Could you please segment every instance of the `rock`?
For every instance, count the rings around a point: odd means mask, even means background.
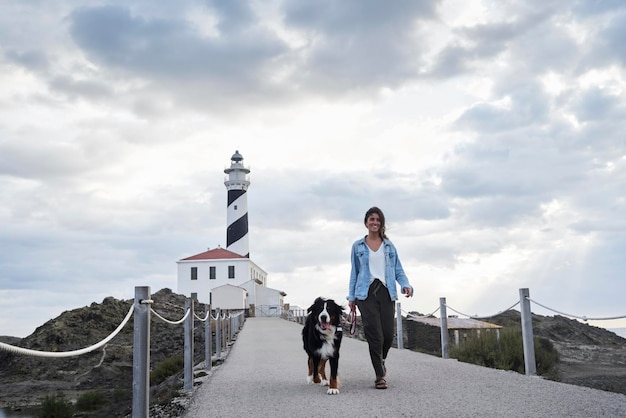
[[[532,314],[533,335],[545,338],[551,341],[558,352],[560,357],[559,372],[561,382],[608,391],[626,394],[626,340],[614,333],[603,328],[593,326],[558,315],[554,316],[544,316]],[[493,323],[504,326],[520,326],[520,313],[516,311],[508,311],[487,320]]]
[[[123,416],[129,412],[132,406],[133,338],[133,317],[120,333],[102,348],[83,355],[63,358],[47,358],[22,355],[0,350],[0,407],[12,408],[37,405],[48,395],[62,393],[74,400],[82,393],[98,390],[106,395],[110,407],[103,416]],[[107,296],[102,302],[65,312],[39,327],[30,335],[22,339],[11,337],[2,337],[2,341],[17,346],[42,351],[68,351],[80,349],[94,345],[110,335],[121,323],[133,304],[133,300],[120,300]],[[153,316],[151,323],[151,347],[150,362],[151,368],[167,358],[184,353],[184,326],[168,324]],[[166,319],[179,320],[184,314],[185,296],[176,294],[169,289],[163,289],[151,295],[154,302],[152,308]],[[195,320],[194,340],[196,345],[195,362],[204,361],[204,323]],[[205,317],[205,304],[195,304],[196,315]],[[180,386],[180,378],[169,381],[175,386]],[[98,411],[88,416],[98,417]]]

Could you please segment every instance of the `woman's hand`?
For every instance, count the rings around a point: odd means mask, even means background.
[[[413,289],[409,287],[404,287],[402,290],[406,298],[411,297],[413,296]]]
[[[349,301],[348,303],[350,311],[353,312],[357,311],[356,310],[356,305],[355,301]]]

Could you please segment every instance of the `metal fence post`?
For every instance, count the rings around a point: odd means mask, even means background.
[[[440,300],[441,334],[442,358],[447,359],[448,357],[449,338],[447,322],[446,299],[445,297],[441,297]]]
[[[525,367],[525,374],[529,376],[536,376],[536,364],[534,346],[534,341],[532,323],[532,316],[529,297],[529,288],[519,288],[521,315],[521,322],[523,342],[523,346]]]
[[[229,342],[231,342],[232,343],[234,335],[233,328],[234,324],[234,320],[233,316],[232,311],[229,311],[229,327],[228,325],[229,331]]]
[[[401,307],[401,303],[397,302],[396,305],[396,310],[397,332],[397,348],[399,349],[403,349],[403,333],[402,320]]]
[[[220,359],[221,355],[221,322],[222,324],[221,317],[221,313],[220,308],[216,308],[215,310],[216,314],[216,333],[215,337],[216,343],[216,358]]]
[[[150,353],[150,299],[151,295],[149,286],[142,286],[140,287],[135,287],[134,310],[133,361],[132,412],[132,418],[148,418],[149,406],[149,375]]]
[[[205,313],[206,317],[205,324],[205,370],[210,371],[212,367],[212,330],[211,323],[212,325],[211,309],[211,305],[209,303],[205,307]]]
[[[226,312],[223,315],[222,322],[222,326],[223,326],[221,335],[222,337],[222,345],[221,345],[224,349],[225,351],[228,347],[228,320]]]
[[[185,313],[189,312],[187,317],[184,322],[184,391],[191,391],[193,388],[194,343],[194,302],[193,298],[185,298]]]
[[[225,318],[224,343],[224,348],[228,347],[228,343],[230,342],[230,310],[226,310],[225,313]]]

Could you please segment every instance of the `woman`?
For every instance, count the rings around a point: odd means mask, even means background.
[[[387,389],[385,361],[394,337],[394,321],[395,301],[397,297],[396,281],[400,284],[403,293],[407,297],[413,296],[413,290],[403,269],[394,245],[387,237],[385,233],[385,218],[383,213],[378,207],[372,207],[365,214],[364,223],[368,231],[366,236],[356,241],[352,246],[351,261],[352,267],[350,276],[348,301],[352,313],[359,307],[363,323],[365,336],[368,343],[371,360],[376,376],[375,385],[377,389]]]

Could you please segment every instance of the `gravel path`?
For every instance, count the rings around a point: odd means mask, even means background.
[[[626,395],[549,381],[536,377],[529,377],[515,373],[486,368],[405,350],[392,349],[386,362],[388,390],[374,389],[374,373],[370,362],[366,343],[347,337],[343,339],[339,365],[340,395],[327,395],[325,387],[306,384],[307,358],[301,343],[301,325],[276,318],[248,318],[224,363],[214,370],[209,378],[196,389],[184,417],[188,418],[253,416],[258,417],[306,417],[329,416],[358,417],[626,417]]]

